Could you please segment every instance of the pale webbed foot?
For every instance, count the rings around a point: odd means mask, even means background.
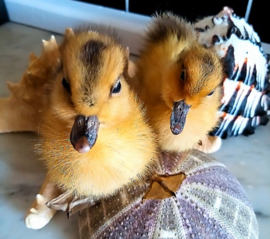
[[[46,224],[48,224],[50,220],[51,220],[55,213],[55,210],[50,209],[45,205],[47,201],[42,195],[38,194],[37,193],[36,200],[36,205],[30,209],[28,214],[26,215],[25,222],[26,226],[31,229],[39,229],[43,228]]]
[[[216,136],[210,136],[208,135],[205,137],[197,143],[194,147],[196,149],[201,151],[205,153],[213,153],[219,150],[221,146],[222,142],[222,139],[220,137]]]

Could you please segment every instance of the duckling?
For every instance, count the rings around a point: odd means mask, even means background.
[[[67,29],[62,43],[59,49],[61,62],[61,66],[51,86],[50,104],[43,116],[39,129],[40,138],[37,149],[48,170],[49,181],[65,192],[69,192],[79,197],[90,197],[96,199],[109,197],[125,186],[132,185],[149,176],[153,170],[157,157],[155,137],[145,118],[143,106],[140,100],[133,92],[126,81],[128,68],[128,54],[126,49],[113,37],[102,32]],[[32,217],[33,223],[29,222],[29,214],[27,223],[29,228],[37,219]],[[40,212],[38,217],[43,217]],[[40,227],[45,226],[44,222]]]
[[[192,25],[184,20],[170,13],[166,13],[162,15],[154,17],[147,31],[144,44],[140,52],[140,57],[136,63],[136,73],[134,78],[129,81],[130,85],[137,91],[140,97],[146,105],[149,122],[158,136],[158,140],[161,150],[178,152],[187,150],[194,148],[209,152],[214,151],[220,146],[221,140],[216,136],[213,141],[208,134],[218,123],[219,117],[217,113],[220,105],[221,91],[221,87],[223,72],[221,63],[213,51],[205,48],[196,42],[196,34]],[[206,141],[205,148],[202,146]]]

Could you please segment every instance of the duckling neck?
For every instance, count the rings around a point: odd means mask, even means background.
[[[112,152],[112,154],[116,150],[121,149],[118,155],[120,154],[127,155],[134,155],[142,157],[146,157],[153,156],[144,148],[148,147],[150,150],[154,150],[154,138],[153,134],[151,130],[144,119],[141,112],[137,109],[132,109],[132,106],[130,110],[132,112],[128,118],[120,122],[112,127],[104,128],[100,129],[99,137],[97,143],[103,144],[103,147],[109,148]]]

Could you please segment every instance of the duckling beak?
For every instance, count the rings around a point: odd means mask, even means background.
[[[191,106],[187,105],[183,99],[182,101],[174,102],[174,104],[171,116],[170,123],[170,127],[173,134],[176,135],[180,134],[182,132],[185,125],[186,119],[187,114]]]
[[[89,151],[94,145],[96,141],[98,136],[99,124],[98,118],[95,116],[90,116],[88,117],[80,115],[76,117],[74,124],[71,131],[70,138],[71,144],[73,145],[74,149],[80,153],[85,153]]]

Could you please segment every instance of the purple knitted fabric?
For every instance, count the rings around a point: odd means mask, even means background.
[[[117,239],[122,238],[190,238],[202,239],[209,238],[217,239],[242,238],[258,238],[258,226],[254,212],[239,182],[227,170],[224,165],[216,161],[207,155],[195,150],[190,152],[174,155],[164,154],[160,162],[160,168],[158,174],[172,174],[184,172],[187,176],[176,193],[176,197],[172,197],[164,199],[152,199],[142,202],[142,198],[146,191],[148,186],[144,184],[121,190],[118,194],[110,198],[99,201],[95,206],[80,212],[79,217],[80,239],[101,238],[113,238]]]

